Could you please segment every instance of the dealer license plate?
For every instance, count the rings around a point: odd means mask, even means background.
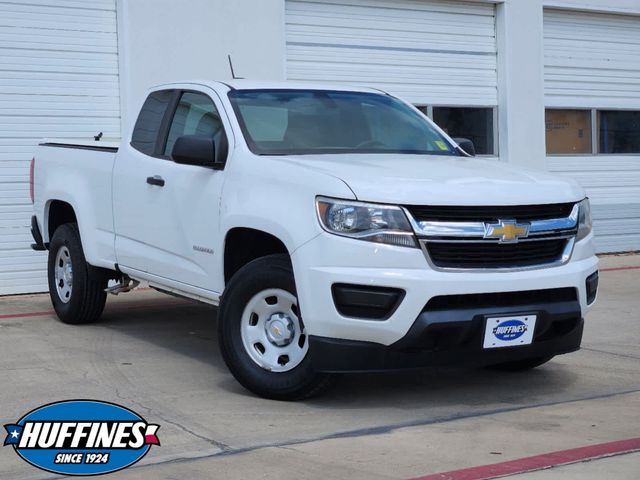
[[[536,315],[529,315],[527,316],[489,317],[486,320],[484,340],[484,349],[504,347],[527,345],[532,343],[536,320]]]

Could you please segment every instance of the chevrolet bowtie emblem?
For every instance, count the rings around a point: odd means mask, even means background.
[[[485,233],[484,238],[493,239],[497,239],[502,243],[517,242],[519,238],[527,238],[529,231],[529,224],[519,224],[514,220],[500,220],[495,224],[485,224]]]

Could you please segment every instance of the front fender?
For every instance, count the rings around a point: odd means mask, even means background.
[[[254,158],[250,155],[235,160],[230,165],[224,186],[220,209],[221,245],[227,232],[235,227],[252,228],[266,232],[280,239],[291,254],[298,248],[322,232],[315,209],[315,200],[318,195],[349,199],[355,199],[355,195],[343,181],[330,175],[314,171],[270,158]]]

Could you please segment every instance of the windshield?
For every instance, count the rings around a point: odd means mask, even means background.
[[[249,147],[254,153],[262,155],[314,154],[335,153],[393,153],[447,155],[457,154],[451,144],[422,116],[404,103],[388,95],[356,92],[281,89],[283,90],[234,90],[228,94]]]

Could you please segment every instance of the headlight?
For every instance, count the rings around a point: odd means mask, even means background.
[[[586,198],[579,203],[578,230],[576,241],[579,241],[585,238],[592,230],[592,223],[590,203],[588,198]]]
[[[341,200],[318,197],[316,203],[319,220],[323,228],[330,233],[347,237],[368,241],[406,247],[417,247],[413,231],[402,209],[396,206],[391,206],[365,203],[347,200]]]

